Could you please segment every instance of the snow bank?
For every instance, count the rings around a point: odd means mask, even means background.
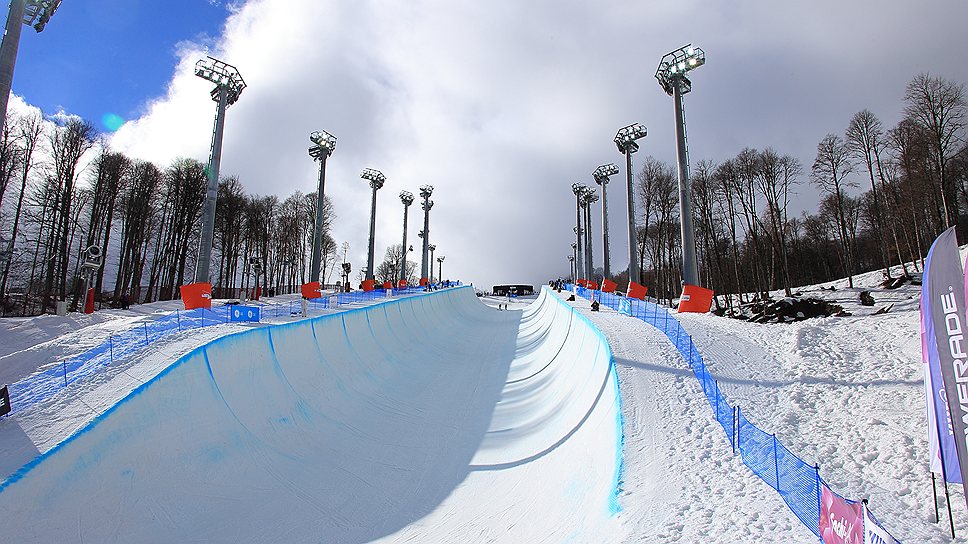
[[[128,542],[163,539],[246,542],[489,541],[605,541],[614,524],[615,494],[621,458],[621,424],[617,383],[607,343],[587,320],[546,292],[524,310],[498,312],[481,305],[470,288],[460,288],[283,325],[254,329],[222,338],[189,353],[71,438],[0,484],[0,511],[5,511],[4,535],[12,540]]]

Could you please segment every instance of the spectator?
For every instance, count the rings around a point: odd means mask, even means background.
[[[120,303],[121,309],[128,310],[130,301],[129,296],[127,291],[126,291],[124,292],[123,292],[120,298]]]

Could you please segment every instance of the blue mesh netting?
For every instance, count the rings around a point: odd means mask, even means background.
[[[754,425],[743,415],[742,410],[731,406],[706,366],[698,349],[690,336],[666,309],[653,302],[629,299],[631,315],[655,327],[669,339],[692,370],[705,396],[731,444],[738,450],[745,464],[758,476],[777,491],[794,514],[815,534],[819,536],[819,471],[792,453],[771,434],[765,432]],[[617,310],[622,297],[578,287],[576,293],[583,298],[595,297],[603,305]]]

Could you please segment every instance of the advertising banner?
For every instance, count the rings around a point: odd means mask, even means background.
[[[864,544],[901,544],[884,529],[879,524],[867,508],[864,508]]]
[[[616,283],[612,281],[607,279],[603,279],[602,284],[601,290],[606,293],[610,293],[614,292],[617,287]]]
[[[629,316],[631,316],[631,304],[629,298],[624,298],[619,301],[618,309],[619,313]]]
[[[186,310],[200,308],[211,309],[211,284],[207,283],[194,283],[180,287],[181,296]]]
[[[260,322],[260,307],[256,306],[232,305],[230,313],[230,321],[235,322]]]
[[[819,523],[819,530],[822,541],[826,544],[863,544],[864,533],[863,528],[862,504],[849,501],[832,492],[827,485],[821,482],[821,505]]]
[[[0,390],[0,416],[3,416],[7,414],[11,411],[11,403],[10,405],[8,386],[4,385]]]
[[[963,482],[968,458],[968,443],[966,439],[966,419],[968,415],[968,394],[958,392],[960,383],[968,379],[968,357],[965,340],[965,282],[958,251],[956,235],[953,226],[941,234],[931,247],[923,275],[921,305],[924,317],[923,324],[927,338],[929,358],[937,357],[938,364],[945,393],[945,403],[939,407],[935,401],[935,412],[945,416],[951,423],[951,434],[959,462],[960,473]],[[944,448],[948,430],[940,426],[939,442],[946,466],[951,455]],[[954,481],[954,474],[946,471],[947,481]],[[937,387],[937,382],[932,381],[931,387]],[[935,363],[929,359],[929,367]]]

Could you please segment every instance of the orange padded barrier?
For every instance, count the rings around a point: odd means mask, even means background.
[[[312,299],[321,298],[322,295],[320,289],[320,282],[310,282],[302,285],[301,290],[302,297],[306,299]]]
[[[604,279],[602,283],[601,289],[603,292],[610,293],[614,292],[617,287],[616,283],[606,279]]]
[[[697,286],[686,284],[683,289],[678,310],[679,313],[691,312],[694,313],[704,313],[708,312],[711,306],[714,291]]]
[[[181,296],[186,310],[201,308],[211,309],[211,283],[194,283],[180,287]]]
[[[648,287],[630,281],[629,286],[627,292],[627,297],[642,300],[644,300],[647,295]]]

